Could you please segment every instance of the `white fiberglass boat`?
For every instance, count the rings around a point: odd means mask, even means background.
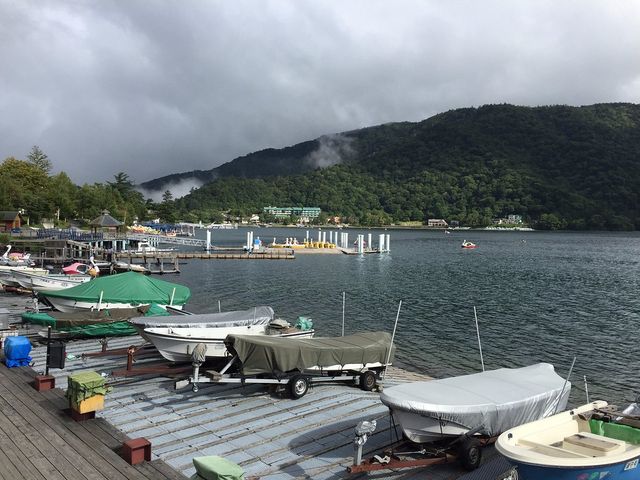
[[[86,282],[94,278],[89,275],[44,274],[31,272],[33,271],[12,269],[11,270],[13,277],[22,288],[30,289],[36,292],[60,290],[72,287]]]
[[[223,312],[210,314],[176,315],[160,317],[140,317],[131,319],[130,323],[139,330],[142,336],[154,344],[163,357],[171,361],[190,361],[195,347],[200,343],[206,346],[205,357],[210,358],[227,356],[227,349],[224,343],[225,338],[229,335],[267,335],[300,338],[311,338],[314,333],[310,319],[306,318],[294,327],[285,321],[275,318],[273,309],[268,306],[259,306],[248,310]]]
[[[473,431],[478,434],[493,437],[508,429],[521,424],[546,417],[564,409],[568,401],[571,385],[558,375],[551,364],[541,363],[526,367],[513,369],[505,368],[474,374],[422,382],[412,382],[387,388],[381,394],[381,401],[388,406],[395,420],[407,438],[416,443],[426,443],[460,435]]]
[[[314,330],[301,330],[292,326],[252,325],[252,326],[204,328],[167,328],[153,327],[145,329],[145,337],[151,341],[163,357],[170,361],[179,362],[191,361],[194,348],[199,344],[204,344],[206,348],[205,358],[227,357],[227,349],[224,342],[227,335],[276,335],[281,337],[302,338],[312,338]]]
[[[0,284],[9,287],[20,288],[21,286],[18,280],[13,273],[18,272],[26,272],[30,273],[45,276],[49,274],[48,270],[41,268],[30,267],[24,266],[14,266],[0,265]]]

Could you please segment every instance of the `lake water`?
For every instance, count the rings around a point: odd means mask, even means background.
[[[182,274],[163,278],[190,286],[193,295],[186,307],[195,312],[217,311],[219,300],[223,310],[244,309],[257,305],[271,305],[279,316],[293,323],[298,315],[312,317],[319,336],[333,336],[342,333],[342,292],[346,292],[345,332],[392,330],[400,301],[402,301],[396,338],[396,364],[440,378],[482,371],[473,308],[477,309],[484,362],[487,369],[523,366],[538,362],[551,362],[565,378],[575,355],[576,361],[571,380],[574,386],[571,399],[573,406],[586,402],[584,379],[586,375],[590,400],[601,398],[620,405],[632,401],[640,391],[637,359],[640,303],[638,280],[640,272],[640,233],[579,233],[460,231],[446,235],[443,231],[391,230],[391,253],[359,256],[299,254],[293,261],[193,260],[181,265]],[[246,241],[247,228],[234,230],[212,230],[214,246],[242,246]],[[306,234],[306,229],[254,228],[254,234],[267,242],[296,236],[300,242]],[[480,247],[471,251],[459,247],[464,238],[475,242]],[[368,231],[348,229],[350,239]],[[372,230],[374,245],[382,231]],[[311,237],[317,238],[317,230],[310,230]],[[205,238],[202,229],[196,235]]]

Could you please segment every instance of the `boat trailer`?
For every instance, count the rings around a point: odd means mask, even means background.
[[[228,362],[220,371],[208,370],[201,376],[200,369],[203,362],[193,362],[193,375],[186,379],[176,380],[174,389],[181,389],[191,385],[194,393],[199,390],[199,384],[211,383],[226,384],[261,384],[274,386],[280,391],[286,390],[293,399],[303,398],[312,383],[327,382],[350,382],[366,391],[372,391],[377,388],[381,373],[386,368],[383,366],[360,370],[338,370],[316,369],[283,373],[279,375],[264,375],[249,376],[236,373],[229,373],[233,367],[240,363],[238,355],[233,355]]]
[[[474,470],[480,466],[482,458],[481,448],[495,442],[497,437],[478,436],[474,435],[485,427],[479,426],[449,441],[430,444],[417,444],[404,439],[388,447],[381,453],[367,459],[362,459],[363,447],[376,428],[376,420],[372,421],[361,421],[355,427],[354,450],[354,464],[346,468],[348,473],[358,473],[391,469],[422,467],[458,462],[467,470]]]

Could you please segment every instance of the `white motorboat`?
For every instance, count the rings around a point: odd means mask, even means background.
[[[395,420],[407,438],[416,443],[427,443],[471,432],[492,437],[514,426],[546,417],[564,409],[568,401],[571,385],[556,373],[552,365],[547,363],[540,363],[526,367],[511,369],[505,368],[473,374],[423,382],[410,382],[385,389],[381,395],[381,401],[388,406]]]
[[[0,284],[9,287],[20,288],[21,286],[18,280],[13,273],[18,272],[25,272],[45,276],[49,274],[48,270],[41,268],[30,267],[24,266],[16,266],[0,265]]]
[[[300,338],[311,338],[314,333],[311,322],[307,319],[303,322],[298,323],[299,328],[291,326],[288,322],[275,318],[273,309],[268,306],[260,306],[246,310],[206,314],[180,315],[157,317],[139,317],[129,320],[142,336],[154,344],[163,357],[171,361],[190,361],[195,347],[199,344],[204,344],[206,348],[205,356],[210,358],[227,356],[227,351],[224,342],[227,335],[269,335]]]
[[[36,292],[51,291],[66,289],[86,282],[94,278],[89,275],[44,274],[36,273],[26,270],[11,269],[14,280],[23,288],[32,290]]]
[[[145,328],[145,337],[149,339],[164,358],[174,362],[182,362],[191,361],[194,348],[199,344],[204,344],[206,348],[205,358],[217,358],[227,356],[227,349],[224,342],[227,335],[276,335],[281,337],[302,338],[312,338],[314,330],[301,330],[291,326],[276,327],[268,325],[254,325],[241,327],[193,328]]]

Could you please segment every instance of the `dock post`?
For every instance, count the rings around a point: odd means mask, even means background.
[[[209,252],[211,248],[211,230],[209,229],[207,229],[206,236],[206,251]]]
[[[372,249],[372,234],[370,233],[368,233],[367,249],[370,250]]]
[[[385,241],[386,247],[386,252],[390,252],[390,234],[386,234],[386,243]]]
[[[379,250],[381,253],[384,252],[385,246],[385,241],[384,243],[385,235],[386,234],[381,234],[379,235],[378,246]]]

